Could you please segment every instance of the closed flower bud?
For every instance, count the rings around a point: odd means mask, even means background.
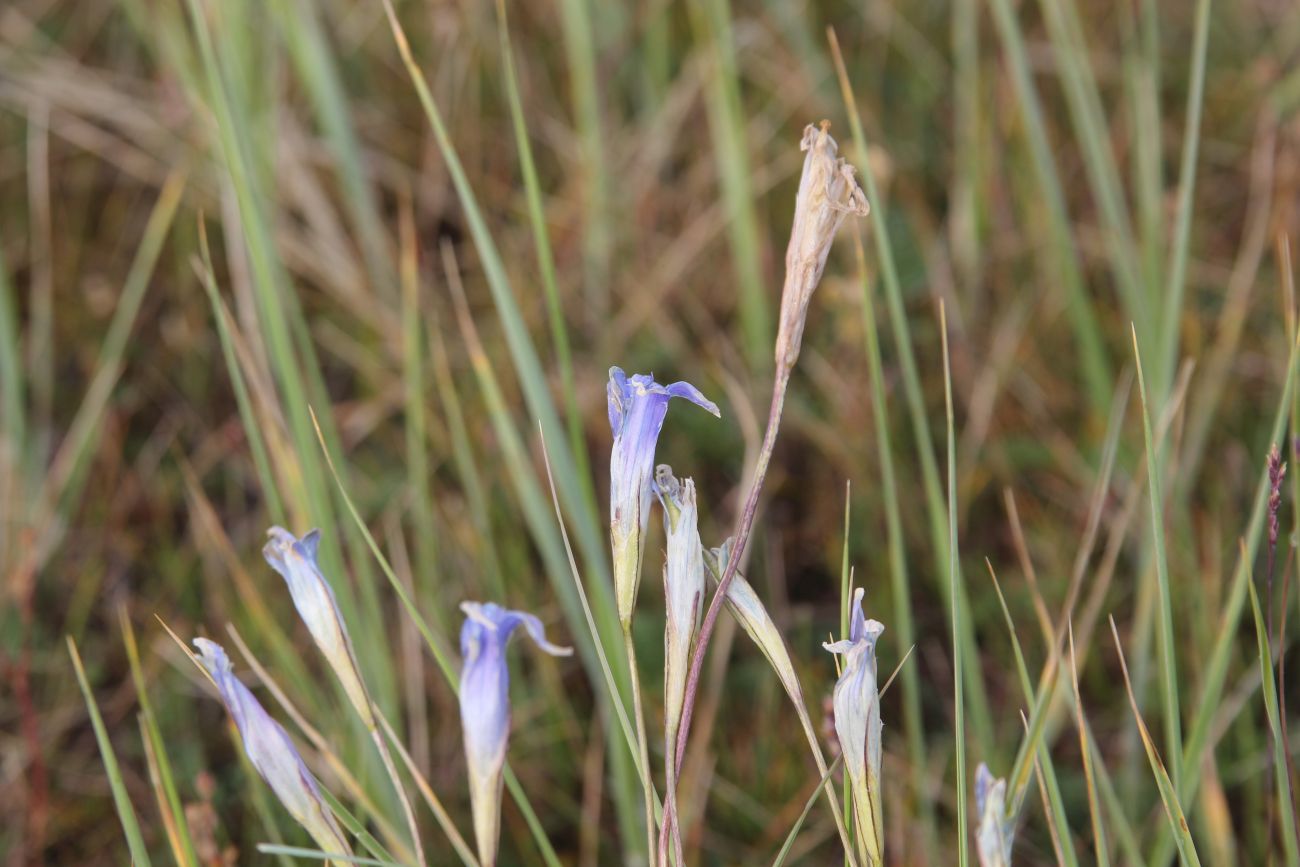
[[[876,644],[885,627],[877,621],[865,619],[862,609],[863,588],[858,588],[854,595],[849,639],[824,645],[827,650],[845,657],[841,673],[834,690],[833,703],[836,729],[850,783],[857,826],[870,865],[883,864],[883,822],[880,780],[882,757],[882,732],[877,675]]]
[[[533,614],[503,608],[493,603],[464,602],[460,607],[467,617],[461,629],[460,642],[463,661],[459,698],[470,787],[471,803],[479,857],[483,867],[495,865],[499,839],[500,811],[504,764],[510,725],[509,676],[505,653],[508,640],[520,625],[542,650],[554,656],[570,655],[571,648],[559,647],[546,641],[542,624]]]
[[[313,530],[300,539],[278,525],[268,531],[269,540],[261,552],[269,565],[285,579],[294,605],[316,644],[339,679],[348,698],[369,728],[374,729],[376,724],[348,633],[331,586],[319,569],[317,561],[320,531]]]
[[[663,508],[667,549],[664,576],[666,613],[664,685],[666,767],[671,781],[675,776],[676,744],[684,699],[691,651],[702,613],[704,590],[703,552],[698,530],[698,514],[694,482],[690,479],[679,482],[666,464],[656,469],[656,489]]]
[[[801,149],[806,154],[796,201],[796,206],[786,257],[786,275],[783,290],[776,353],[777,366],[793,367],[799,354],[807,311],[813,294],[821,278],[836,231],[847,215],[864,216],[869,213],[868,203],[854,176],[854,168],[837,156],[837,144],[828,131],[829,123],[824,121],[819,128],[809,125],[804,130]]]
[[[234,676],[229,659],[221,646],[207,639],[196,638],[193,643],[199,650],[199,659],[212,677],[223,701],[235,723],[250,762],[274,792],[282,804],[299,824],[304,827],[321,850],[332,855],[351,856],[352,852],[332,813],[324,802],[317,784],[287,733],[267,712],[247,688]]]
[[[610,463],[610,513],[615,589],[620,622],[626,627],[630,624],[640,579],[643,540],[648,527],[654,457],[658,439],[671,397],[685,398],[719,417],[719,409],[693,386],[682,381],[664,387],[655,382],[652,376],[640,374],[628,378],[620,368],[612,367],[607,392],[609,420],[614,438]]]

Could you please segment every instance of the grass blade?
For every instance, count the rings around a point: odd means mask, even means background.
[[[405,867],[397,862],[352,855],[333,854],[310,848],[264,843],[258,843],[257,850],[262,853],[321,861],[334,861],[344,863],[362,865],[379,865],[379,867]]]
[[[899,649],[911,648],[915,642],[915,628],[898,487],[895,472],[882,359],[873,300],[860,236],[855,233],[854,243],[862,289],[862,309],[867,358],[869,367],[872,414],[880,475],[881,499],[884,505],[891,591],[894,601],[894,623],[890,626],[897,632]],[[930,799],[921,794],[925,791],[926,748],[922,726],[920,681],[917,666],[903,670],[903,725],[907,742],[914,800],[920,811],[921,837],[927,862],[936,861],[933,806]],[[847,611],[847,600],[842,607]]]
[[[582,414],[577,399],[567,327],[559,290],[553,251],[543,205],[541,188],[537,173],[514,66],[513,49],[510,41],[505,0],[498,0],[496,4],[503,77],[519,156],[520,172],[524,182],[528,212],[541,279],[546,298],[552,340],[565,403],[570,445],[581,477],[587,479],[590,475],[582,427]],[[567,0],[564,4],[566,21],[572,5],[583,4],[586,0]],[[603,182],[603,169],[598,166],[591,168],[594,180]],[[585,122],[598,126],[598,117]],[[579,88],[585,92],[587,85]]]
[[[792,848],[799,832],[823,788],[827,788],[827,784],[842,763],[843,757],[839,755],[831,764],[808,798],[803,809],[788,834],[782,847],[773,862],[772,867],[782,867]]]
[[[1184,864],[1199,867],[1200,863],[1176,789],[1167,772],[1141,715],[1133,690],[1117,629],[1113,617],[1109,621],[1121,665],[1130,706],[1135,718],[1141,739],[1160,793],[1170,827],[1174,833],[1180,855]]]
[[[1191,58],[1192,62],[1187,100],[1187,116],[1180,167],[1177,204],[1170,255],[1163,321],[1166,328],[1161,345],[1162,354],[1157,367],[1160,378],[1157,384],[1164,389],[1171,380],[1177,357],[1183,299],[1185,292],[1193,200],[1204,94],[1211,0],[1198,0],[1197,4]],[[1164,393],[1159,390],[1155,392],[1158,398]]]
[[[1026,45],[1010,0],[991,0],[994,21],[1008,61],[1012,81],[1025,121],[1025,129],[1036,179],[1046,203],[1050,249],[1054,264],[1060,272],[1075,334],[1084,381],[1094,414],[1104,413],[1109,405],[1112,377],[1100,328],[1083,276],[1083,271],[1072,235],[1061,174],[1047,132],[1042,104],[1032,78]]]
[[[1139,349],[1136,328],[1133,328],[1133,342],[1143,414],[1144,441],[1148,471],[1148,487],[1158,590],[1159,636],[1158,654],[1161,673],[1163,712],[1167,748],[1174,757],[1182,755],[1183,743],[1172,607],[1168,572],[1161,477],[1163,464],[1153,442],[1150,410],[1144,369]],[[1181,774],[1179,762],[1174,761],[1173,781],[1178,791]]]
[[[1288,779],[1288,765],[1281,727],[1275,670],[1273,666],[1268,627],[1261,609],[1254,581],[1250,579],[1248,587],[1256,631],[1262,690],[1272,746],[1272,767],[1276,782],[1278,802],[1277,811],[1281,818],[1283,846],[1287,865],[1294,867],[1300,863],[1300,853],[1295,810]]]
[[[861,176],[871,208],[870,214],[892,333],[896,346],[915,449],[919,459],[929,520],[930,540],[935,559],[935,576],[946,574],[952,565],[948,550],[948,517],[934,453],[934,443],[926,411],[918,367],[904,307],[902,287],[890,242],[886,204],[879,193],[853,91],[833,28],[828,35],[845,105],[848,113]],[[982,752],[992,751],[992,719],[985,687],[978,663],[978,650],[970,633],[964,633],[957,649],[965,658],[964,670],[971,681],[967,684],[974,734]],[[965,583],[959,580],[956,587],[957,600],[946,594],[950,617],[955,623],[957,607],[970,610]]]
[[[958,860],[959,867],[965,867],[969,862],[969,832],[965,743],[965,706],[963,684],[963,636],[964,623],[968,616],[967,608],[958,597],[959,580],[956,487],[956,464],[954,418],[946,309],[941,301],[939,310],[943,357],[947,435],[948,502],[948,570],[952,627],[955,752],[957,787],[957,823],[959,831]]]
[[[105,725],[87,679],[75,641],[68,635],[67,647],[95,734],[119,819],[126,837],[133,864],[137,867],[148,867],[151,863],[139,825],[122,777],[120,767]]]

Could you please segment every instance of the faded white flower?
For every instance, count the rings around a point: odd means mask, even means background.
[[[879,621],[865,619],[862,609],[863,589],[859,587],[854,594],[849,639],[823,645],[829,652],[845,656],[841,674],[834,689],[833,702],[836,734],[840,743],[853,797],[854,814],[869,864],[883,864],[883,821],[880,779],[882,759],[882,730],[875,649],[884,627]]]
[[[837,156],[837,144],[828,132],[829,122],[823,121],[819,128],[809,124],[804,131],[801,148],[806,154],[796,200],[796,206],[786,258],[786,273],[776,345],[776,364],[792,368],[799,354],[807,311],[813,294],[821,278],[833,239],[839,226],[847,215],[864,216],[869,213],[869,205],[856,180],[854,167]]]
[[[660,465],[656,471],[656,490],[663,508],[667,549],[664,576],[666,611],[665,650],[665,715],[667,755],[671,767],[685,692],[690,653],[702,614],[704,591],[703,551],[698,531],[698,513],[695,487],[692,479],[679,482],[668,465]]]
[[[977,769],[975,785],[976,808],[979,818],[976,838],[978,859],[982,867],[1010,867],[1013,836],[1012,829],[1006,818],[1006,779],[993,777],[986,764],[980,763]]]

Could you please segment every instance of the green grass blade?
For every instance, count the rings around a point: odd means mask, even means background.
[[[621,642],[613,600],[612,576],[603,541],[602,523],[593,510],[576,476],[576,461],[563,438],[565,433],[552,402],[536,349],[528,332],[498,250],[433,96],[411,53],[410,46],[389,1],[384,4],[403,61],[433,131],[459,199],[497,311],[530,414],[540,420],[552,450],[561,497],[575,521],[575,535],[587,565],[588,574],[594,576],[589,591],[609,656],[621,659]],[[580,620],[569,621],[580,631]]]
[[[1094,856],[1098,867],[1109,867],[1110,861],[1105,831],[1105,821],[1102,815],[1094,769],[1093,749],[1085,716],[1079,684],[1073,629],[1071,624],[1068,631],[1070,658],[1071,682],[1075,706],[1075,717],[1080,743],[1080,750],[1094,843]]]
[[[450,434],[453,458],[458,478],[465,493],[475,531],[476,552],[485,588],[497,598],[505,598],[505,583],[504,572],[497,549],[498,539],[492,523],[487,492],[488,486],[483,479],[483,462],[476,457],[466,423],[463,407],[445,347],[446,340],[437,317],[431,315],[430,330],[435,380],[444,420]]]
[[[1025,121],[1025,130],[1036,179],[1046,203],[1051,254],[1063,282],[1089,402],[1094,415],[1105,413],[1110,402],[1112,377],[1100,328],[1086,285],[1071,231],[1061,173],[1048,136],[1042,104],[1032,77],[1027,51],[1016,15],[1009,0],[990,0],[996,27],[1008,61],[1012,81]]]
[[[279,22],[279,31],[287,45],[299,79],[306,89],[330,150],[331,164],[337,171],[342,189],[342,198],[358,234],[362,255],[370,281],[379,296],[392,298],[395,293],[394,273],[388,255],[384,227],[375,197],[366,178],[361,149],[352,121],[346,93],[321,17],[327,7],[308,0],[276,0],[271,6]]]
[[[402,300],[404,413],[405,419],[406,475],[409,480],[411,529],[415,538],[415,574],[418,586],[425,590],[425,597],[432,602],[432,620],[442,634],[447,633],[446,625],[438,560],[438,528],[434,518],[433,497],[431,492],[424,374],[425,362],[423,318],[420,313],[420,292],[415,230],[409,208],[402,210],[400,279]]]
[[[708,64],[706,83],[709,109],[707,115],[722,198],[727,218],[727,232],[732,261],[738,283],[740,324],[747,359],[752,370],[760,373],[772,367],[772,336],[771,313],[762,273],[763,245],[751,185],[752,175],[744,110],[740,99],[739,78],[731,29],[731,14],[728,0],[703,0],[688,4],[695,41],[701,45]]]
[[[612,188],[605,157],[605,137],[601,129],[595,25],[592,0],[563,0],[559,2],[565,55],[569,74],[570,94],[574,109],[583,177],[583,220],[582,243],[586,297],[598,315],[609,313],[608,286],[612,249],[609,199]]]
[[[1142,718],[1133,690],[1117,629],[1113,617],[1109,623],[1121,664],[1130,705],[1136,721],[1141,739],[1157,784],[1170,827],[1174,833],[1180,855],[1184,864],[1199,867],[1200,863],[1177,791],[1164,767],[1154,743]]]
[[[969,828],[967,798],[968,781],[966,771],[965,738],[965,709],[963,667],[964,659],[962,634],[969,612],[958,596],[959,583],[956,484],[956,455],[952,388],[947,325],[945,307],[940,303],[940,323],[944,372],[947,433],[948,511],[948,573],[952,614],[952,641],[953,661],[955,754],[957,789],[958,865],[964,867],[969,863]]]
[[[980,98],[979,31],[978,0],[961,0],[952,5],[951,38],[953,57],[952,81],[954,110],[953,169],[949,234],[956,273],[963,289],[970,291],[975,289],[981,263],[980,224],[977,191],[980,185],[982,162],[980,127],[985,114]]]
[[[415,624],[440,669],[449,682],[455,684],[458,680],[445,638],[435,634],[406,587],[398,577],[382,552],[351,498],[325,445],[323,435],[317,425],[318,437],[321,451],[325,458],[326,464],[344,504],[370,551],[386,577],[406,612]],[[313,423],[318,419],[315,412],[309,408]]]
[[[362,865],[379,865],[379,867],[405,867],[397,862],[359,856],[327,853],[315,849],[277,844],[259,843],[256,848],[260,853],[321,861],[328,861]]]
[[[546,298],[552,339],[565,405],[570,445],[580,478],[586,480],[591,477],[583,435],[581,410],[578,403],[571,358],[570,342],[558,285],[555,261],[530,139],[518,86],[504,0],[496,0],[502,68],[525,191],[529,218],[542,283]],[[583,488],[592,498],[592,510],[595,510],[594,493],[588,485]],[[567,0],[564,8],[581,3],[585,0]]]
[[[1157,368],[1161,378],[1158,383],[1162,389],[1169,388],[1177,362],[1182,306],[1185,289],[1198,150],[1200,139],[1208,47],[1211,0],[1198,0],[1191,56],[1191,68],[1187,104],[1187,115],[1181,159],[1174,227],[1168,267],[1168,283],[1162,320],[1165,326]],[[1163,391],[1155,391],[1159,399]]]
[[[1148,487],[1158,590],[1159,636],[1158,653],[1161,677],[1165,731],[1168,752],[1175,757],[1183,755],[1183,739],[1173,618],[1167,559],[1161,475],[1162,462],[1153,442],[1150,410],[1144,369],[1138,345],[1137,332],[1133,330],[1133,342],[1143,414],[1144,441],[1148,471]],[[1180,791],[1181,767],[1176,760],[1173,764],[1173,779],[1176,790]]]
[[[180,175],[172,175],[159,194],[151,213],[100,350],[93,379],[57,453],[47,478],[46,498],[57,505],[57,511],[62,515],[79,501],[85,479],[91,447],[97,442],[102,417],[123,368],[123,360],[129,338],[185,188],[185,178]]]
[[[1277,693],[1277,682],[1272,660],[1268,627],[1261,609],[1253,579],[1247,583],[1255,624],[1263,695],[1272,744],[1272,768],[1275,776],[1278,800],[1277,811],[1281,818],[1283,846],[1287,865],[1294,867],[1300,863],[1295,809],[1288,778],[1288,763],[1282,734]]]
[[[829,34],[833,57],[851,127],[857,162],[871,208],[872,232],[875,238],[892,335],[896,346],[915,449],[920,462],[936,576],[945,574],[951,565],[948,549],[948,516],[934,452],[934,442],[926,412],[919,370],[904,307],[902,288],[890,241],[886,204],[879,193],[853,91],[833,29]],[[958,647],[966,662],[964,669],[969,680],[966,698],[969,702],[975,738],[983,753],[992,749],[992,718],[985,687],[978,663],[978,651],[971,633],[963,633],[962,642]],[[966,585],[958,581],[956,601],[946,595],[950,619],[954,619],[957,606],[969,610]]]
[[[862,293],[861,302],[869,373],[873,423],[880,475],[880,497],[884,505],[891,591],[894,602],[894,621],[890,625],[897,636],[897,646],[901,653],[914,646],[916,631],[910,592],[910,585],[898,487],[895,471],[882,359],[873,299],[860,238],[855,233],[855,251],[857,255]],[[932,801],[922,794],[925,790],[926,749],[921,713],[921,693],[918,666],[909,666],[902,671],[904,728],[907,744],[914,799],[920,812],[922,846],[931,864],[938,858],[934,848],[934,817]]]
[[[183,866],[198,867],[200,862],[194,847],[185,810],[175,782],[175,777],[161,732],[158,726],[140,660],[137,643],[127,610],[124,604],[119,610],[119,618],[133,682],[141,710],[141,726],[144,736],[153,752],[162,793],[160,800],[164,802],[172,817],[178,851],[177,855]]]
[[[279,491],[279,486],[272,470],[266,444],[235,348],[230,315],[218,292],[205,231],[200,223],[201,266],[198,270],[199,282],[207,295],[217,329],[228,376],[231,381],[245,434],[271,519],[278,524],[285,523],[287,516]]]
[[[989,571],[1011,640],[1021,687],[1026,703],[1032,707],[1031,716],[1026,722],[1024,737],[1011,772],[1007,779],[1009,819],[1019,813],[1026,797],[1030,772],[1037,769],[1044,788],[1049,817],[1055,829],[1058,855],[1065,867],[1077,867],[1078,861],[1054,765],[1045,740],[1045,725],[1052,697],[1056,691],[1059,663],[1055,645],[1045,666],[1037,695],[1035,694],[1013,619],[990,562]]]
[[[1038,4],[1046,23],[1063,83],[1078,142],[1082,149],[1088,181],[1102,218],[1112,273],[1132,319],[1143,336],[1153,338],[1149,292],[1143,285],[1137,256],[1132,243],[1133,231],[1123,193],[1121,179],[1110,144],[1111,139],[1095,76],[1073,2],[1042,0]],[[1017,27],[1017,39],[1024,39]],[[1162,388],[1156,394],[1165,395]]]
[[[792,848],[803,825],[822,791],[842,763],[843,756],[839,756],[831,764],[808,798],[800,814],[797,818],[773,862],[772,867],[782,867]]]
[[[133,865],[137,867],[148,867],[151,863],[139,825],[122,777],[120,767],[108,733],[87,679],[77,647],[72,637],[67,636],[67,647],[95,734],[119,819],[126,837]]]
[[[16,295],[2,251],[0,251],[0,392],[0,404],[4,411],[0,429],[10,453],[7,457],[15,468],[21,466],[20,457],[25,447],[26,433],[26,407],[20,350],[18,314],[15,304]]]

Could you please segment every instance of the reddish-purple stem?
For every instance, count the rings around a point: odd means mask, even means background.
[[[736,573],[755,518],[759,498],[779,428],[786,389],[794,363],[783,361],[778,363],[764,440],[756,462],[754,478],[747,496],[723,573],[699,631],[687,678],[681,720],[675,752],[675,767],[679,778],[689,734],[705,654],[730,584]],[[661,850],[668,833],[675,825],[675,797],[666,798],[661,834]],[[680,833],[679,829],[671,833]]]

